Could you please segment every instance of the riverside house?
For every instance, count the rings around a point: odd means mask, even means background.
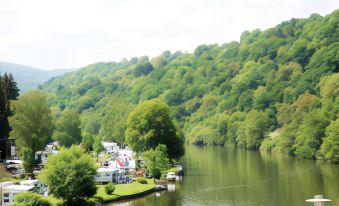
[[[96,173],[95,179],[96,183],[102,184],[103,183],[116,182],[117,179],[118,181],[119,173],[119,169],[115,168],[98,168],[97,171],[97,175]]]
[[[44,183],[39,180],[35,179],[36,180],[25,180],[20,182],[20,185],[28,186],[32,186],[34,187],[33,191],[39,194],[46,196],[48,196],[48,188],[47,184]]]
[[[1,193],[1,197],[2,205],[8,205],[12,203],[13,202],[16,195],[17,194],[23,192],[33,191],[34,187],[34,186],[21,185],[17,185],[12,182],[14,181],[8,181],[10,182],[5,182],[1,183],[1,190],[0,188]]]

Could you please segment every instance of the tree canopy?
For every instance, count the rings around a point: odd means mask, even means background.
[[[64,200],[66,205],[77,205],[77,203],[95,195],[96,193],[96,186],[94,178],[96,174],[96,167],[95,162],[92,157],[77,146],[74,145],[69,148],[62,147],[57,155],[49,156],[44,168],[39,176],[43,182],[49,185],[50,191],[56,198],[60,198]]]
[[[62,146],[69,147],[73,144],[78,144],[82,141],[81,130],[80,126],[81,124],[79,117],[79,115],[73,110],[69,109],[65,109],[60,115],[56,123],[56,129],[53,134],[53,139],[57,141],[58,141],[59,145]]]
[[[159,173],[161,176],[161,172],[166,170],[170,168],[171,164],[170,165],[170,161],[168,158],[167,149],[165,145],[159,144],[155,149],[151,149],[142,153],[143,160],[145,160],[145,165],[151,177],[158,179],[160,178]]]
[[[126,136],[127,143],[131,146],[134,151],[138,152],[142,152],[146,151],[150,149],[155,149],[160,143],[166,146],[168,150],[168,154],[170,158],[178,158],[184,154],[184,146],[183,148],[184,141],[183,137],[178,130],[172,119],[170,115],[170,111],[168,106],[162,102],[158,100],[149,100],[141,103],[134,111],[130,113],[127,123]]]
[[[13,116],[10,117],[9,120],[12,130],[10,134],[15,140],[16,145],[20,153],[22,148],[27,147],[31,149],[33,156],[36,151],[43,150],[46,144],[51,141],[52,131],[53,128],[51,112],[47,103],[46,100],[47,95],[41,91],[36,90],[25,93],[16,100],[12,102],[12,108]]]

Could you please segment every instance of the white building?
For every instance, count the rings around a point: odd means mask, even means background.
[[[119,156],[117,160],[116,161],[117,168],[119,168],[122,174],[131,174],[135,173],[136,167],[136,160],[134,159],[133,152],[132,150],[126,147],[125,149],[120,149],[118,152]]]
[[[46,145],[45,150],[46,151],[53,151],[58,149],[56,149],[58,144],[55,140],[55,142],[50,143]]]
[[[95,177],[96,184],[97,183],[102,183],[115,182],[117,179],[119,175],[119,169],[113,168],[99,168]]]
[[[119,149],[119,145],[118,147],[117,143],[111,142],[105,142],[103,141],[101,142],[106,152],[107,151],[108,153],[117,152]]]
[[[16,185],[12,183],[14,182],[2,182],[1,185],[2,205],[7,205],[13,202],[15,197],[17,193],[32,191],[34,188],[34,186],[20,185]]]
[[[39,163],[44,164],[46,163],[49,155],[53,154],[57,154],[58,152],[58,150],[52,150],[50,151],[37,151],[35,154],[35,161],[36,159]]]
[[[22,181],[21,180],[20,185],[28,186],[32,186],[34,187],[33,191],[39,194],[46,196],[48,196],[48,186],[39,180],[35,180],[37,179],[33,180],[28,180]]]

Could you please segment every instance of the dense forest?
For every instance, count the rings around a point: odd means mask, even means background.
[[[97,136],[103,139],[124,142],[127,116],[141,101],[158,98],[170,105],[171,113],[185,134],[187,142],[201,144],[214,144],[281,152],[312,159],[325,159],[339,163],[339,123],[338,119],[339,103],[339,29],[339,9],[324,17],[314,13],[307,19],[292,19],[264,31],[258,30],[242,32],[240,42],[234,41],[220,45],[199,45],[193,53],[172,52],[166,51],[150,60],[147,56],[124,59],[119,62],[102,62],[90,65],[77,71],[50,80],[38,88],[48,93],[47,98],[56,119],[65,108],[75,109],[80,115],[82,133]]]

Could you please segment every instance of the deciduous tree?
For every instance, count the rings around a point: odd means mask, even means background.
[[[56,123],[56,129],[53,134],[53,139],[57,141],[58,141],[59,145],[62,146],[69,147],[73,144],[79,144],[82,140],[80,124],[81,124],[78,114],[74,110],[68,109],[67,109],[62,112],[60,117],[59,118]]]
[[[10,125],[12,128],[11,135],[15,140],[16,145],[20,152],[23,147],[27,147],[31,149],[33,156],[37,150],[43,150],[46,144],[51,140],[51,136],[53,127],[51,113],[46,101],[46,94],[40,91],[35,90],[25,93],[24,95],[20,96],[18,100],[12,102],[13,116],[9,118]]]
[[[91,197],[96,194],[96,186],[94,178],[96,174],[96,167],[95,162],[89,154],[85,153],[82,149],[74,145],[69,148],[61,148],[58,154],[49,157],[46,164],[44,168],[39,176],[43,182],[49,185],[50,191],[56,198],[60,198],[64,200],[65,205],[79,205],[78,203],[82,201]]]
[[[165,104],[159,100],[149,100],[142,103],[129,115],[127,123],[126,138],[128,143],[134,151],[138,152],[142,152],[146,151],[150,149],[154,149],[160,144],[164,144],[168,150],[168,154],[170,158],[178,158],[184,154],[184,141],[183,136],[178,129],[174,123],[170,115],[169,107]]]

